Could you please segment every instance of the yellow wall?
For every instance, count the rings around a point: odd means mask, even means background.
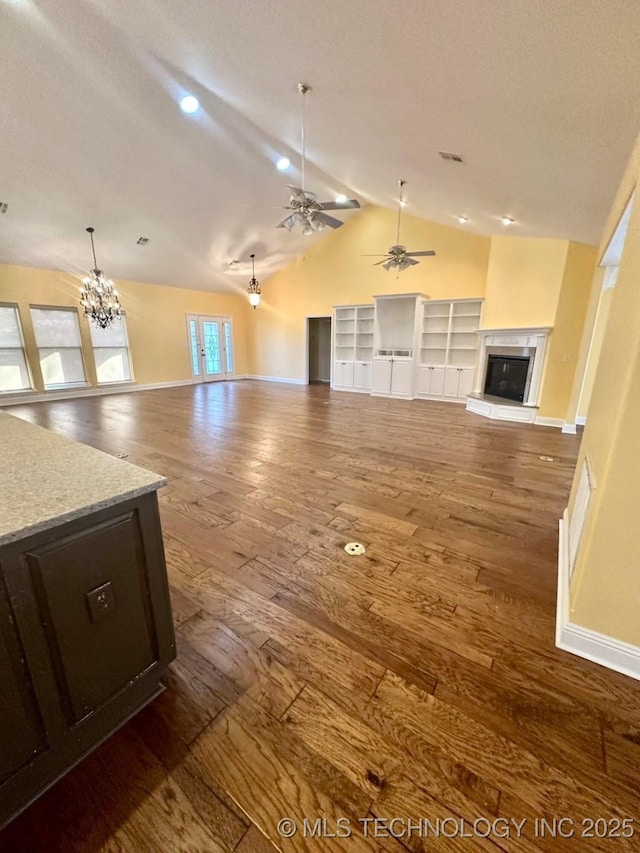
[[[126,281],[117,281],[121,304],[126,313],[128,335],[136,383],[150,384],[191,379],[185,313],[232,316],[236,351],[236,373],[247,373],[247,333],[246,326],[247,302],[243,297]],[[50,305],[78,307],[80,279],[69,273],[11,265],[0,265],[0,302],[18,303],[27,353],[37,390],[43,389],[29,309],[29,305]],[[91,384],[96,383],[87,321],[79,316],[88,379]]]
[[[597,248],[572,242],[568,246],[566,261],[553,328],[549,341],[539,412],[539,417],[545,417],[565,419],[570,399],[580,348],[582,332],[585,320],[597,254]]]
[[[576,482],[585,454],[589,460],[595,485],[573,577],[570,600],[572,622],[636,645],[640,645],[640,623],[637,606],[640,595],[640,541],[637,516],[640,503],[640,455],[638,441],[638,426],[640,419],[640,304],[640,204],[632,212],[615,288],[612,292],[608,322],[605,329],[573,488],[571,506],[575,497]],[[640,142],[639,138],[619,190],[602,239],[599,256],[604,252],[640,175]]]
[[[483,328],[514,328],[532,326],[553,326],[565,269],[569,244],[567,240],[529,238],[508,236],[492,237],[487,277],[486,296],[482,324]]]
[[[334,305],[372,302],[372,295],[399,292],[422,292],[434,299],[443,298],[482,297],[484,293],[490,242],[487,238],[406,215],[402,221],[402,243],[413,250],[434,249],[438,254],[399,274],[372,265],[378,258],[366,258],[361,255],[385,252],[395,241],[397,216],[393,211],[369,205],[350,219],[344,226],[325,237],[263,284],[263,301],[259,309],[250,315],[251,374],[264,376],[303,379],[305,375],[304,353],[307,315],[330,315]]]
[[[614,291],[612,289],[602,290],[602,280],[604,273],[604,268],[599,268],[600,275],[594,279],[600,282],[600,292],[595,322],[593,326],[590,347],[577,408],[577,415],[581,417],[586,418],[590,403],[598,365],[612,301]]]

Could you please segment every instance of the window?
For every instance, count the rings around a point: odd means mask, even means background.
[[[131,381],[132,377],[128,340],[125,316],[121,315],[119,319],[115,320],[109,328],[103,329],[90,322],[90,332],[94,355],[98,384],[114,383]]]
[[[45,390],[83,385],[86,381],[77,311],[73,309],[61,308],[31,308],[31,313]]]
[[[17,307],[8,305],[0,305],[0,392],[10,392],[30,389],[32,386],[25,356],[24,346]]]

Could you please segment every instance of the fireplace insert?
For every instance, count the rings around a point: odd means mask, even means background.
[[[488,360],[484,390],[485,394],[522,402],[525,394],[530,358],[528,357],[489,355]]]

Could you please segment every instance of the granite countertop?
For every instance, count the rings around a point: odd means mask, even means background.
[[[0,411],[0,546],[137,496],[156,490],[166,484],[165,478],[6,413]]]

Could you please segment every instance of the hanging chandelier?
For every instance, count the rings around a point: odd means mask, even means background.
[[[250,303],[254,309],[260,304],[261,296],[261,290],[259,286],[259,283],[255,277],[255,254],[251,254],[252,268],[252,277],[249,283],[248,291]]]
[[[120,318],[122,311],[118,296],[118,292],[114,287],[113,282],[105,278],[102,270],[98,269],[93,236],[94,228],[89,227],[85,230],[90,234],[94,265],[89,276],[84,278],[81,293],[80,302],[84,310],[84,316],[103,329],[108,328],[116,319]]]

